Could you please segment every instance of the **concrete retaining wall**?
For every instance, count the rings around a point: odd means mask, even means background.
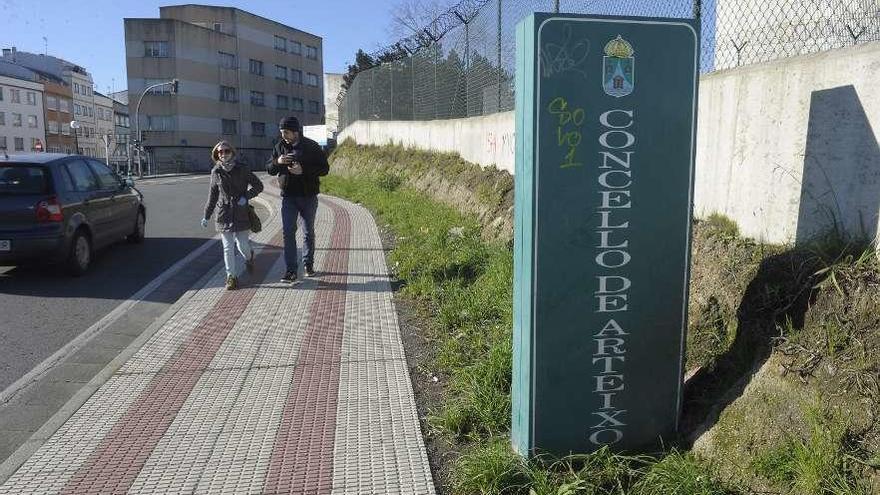
[[[350,137],[360,144],[371,144],[380,145],[392,143],[420,149],[459,153],[465,160],[484,166],[494,166],[514,174],[515,154],[515,124],[513,112],[504,112],[487,116],[460,119],[425,121],[358,121],[348,126],[338,137],[339,143]]]
[[[744,235],[769,242],[804,242],[832,228],[852,235],[876,238],[880,224],[880,147],[875,129],[880,129],[880,85],[875,81],[880,71],[880,41],[848,48],[712,73],[701,78],[695,194],[695,214],[699,217],[721,212],[736,221]],[[459,152],[464,159],[484,166],[493,165],[514,173],[514,120],[513,111],[484,117],[442,121],[402,122],[360,121],[346,128],[339,138],[353,137],[360,144],[384,144],[392,142],[418,148]]]

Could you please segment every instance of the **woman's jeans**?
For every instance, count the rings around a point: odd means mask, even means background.
[[[236,245],[245,260],[250,260],[252,254],[252,250],[249,241],[249,231],[245,231],[235,232],[221,232],[225,265],[227,276],[237,277],[239,273],[238,263],[235,250]]]
[[[312,267],[315,247],[315,238],[314,229],[316,214],[318,206],[318,196],[286,196],[282,198],[282,222],[285,259],[287,270],[296,274],[298,266],[296,240],[297,220],[298,216],[302,216],[304,227],[304,237],[303,262],[307,267]]]

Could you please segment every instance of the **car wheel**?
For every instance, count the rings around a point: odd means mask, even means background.
[[[74,276],[79,276],[84,274],[88,269],[91,263],[92,257],[92,245],[90,237],[82,230],[78,230],[72,239],[70,251],[67,262],[67,268],[69,273]]]
[[[132,233],[128,235],[127,240],[131,243],[137,244],[142,243],[145,237],[145,216],[143,211],[138,211],[138,213],[134,229]]]

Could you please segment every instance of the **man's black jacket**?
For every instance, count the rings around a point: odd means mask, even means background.
[[[275,146],[272,154],[272,158],[267,164],[267,170],[270,175],[279,177],[278,181],[282,192],[282,196],[308,196],[317,195],[320,191],[320,184],[319,177],[327,175],[329,171],[329,165],[323,149],[313,140],[301,136],[299,142],[294,146],[289,145],[282,138]],[[286,165],[277,164],[278,157],[288,153],[293,153],[297,155],[295,159],[302,165],[303,173],[299,175],[290,174]]]

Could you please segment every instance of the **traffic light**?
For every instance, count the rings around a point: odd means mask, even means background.
[[[176,94],[178,93],[179,85],[179,80],[177,79],[173,79],[171,83],[172,85],[171,90],[171,94]]]

